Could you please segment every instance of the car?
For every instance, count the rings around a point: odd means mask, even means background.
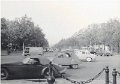
[[[59,52],[53,60],[53,62],[63,66],[69,66],[70,68],[77,69],[79,65],[80,63],[81,65],[81,61],[77,59],[79,58],[75,57],[74,56],[73,52],[63,51],[65,52]]]
[[[89,62],[94,61],[95,61],[96,57],[96,55],[95,54],[91,54],[90,51],[86,50],[74,50],[75,55],[80,59],[80,60]]]
[[[113,53],[109,51],[97,51],[96,54],[98,56],[113,56]]]
[[[104,56],[113,56],[113,53],[109,51],[106,51],[104,54]]]
[[[22,62],[12,63],[1,64],[1,79],[3,80],[7,79],[20,78],[36,78],[45,77],[49,75],[49,66],[50,60],[46,59],[48,58],[42,57],[26,57]],[[59,77],[62,73],[65,73],[65,68],[61,66],[56,64],[52,64],[52,69],[55,77]]]

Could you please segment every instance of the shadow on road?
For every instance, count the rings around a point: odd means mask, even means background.
[[[27,80],[26,81],[38,82],[46,82],[46,79],[29,79]]]

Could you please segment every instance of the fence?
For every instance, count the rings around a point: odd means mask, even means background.
[[[105,73],[105,84],[111,84],[109,83],[113,84],[117,84],[117,78],[116,80],[117,74],[120,76],[120,72],[115,69],[113,69],[112,73],[113,79],[112,83],[109,79],[109,67],[107,66],[104,68],[96,75],[92,78],[88,80],[84,81],[76,81],[64,76],[64,75],[60,73],[52,64],[50,61],[49,68],[49,73],[50,71],[49,76],[47,79],[48,84],[53,84],[55,82],[55,78],[52,73],[54,73],[52,71],[52,67],[54,67],[59,74],[61,74],[61,76],[64,80],[65,79],[70,82],[76,84],[86,84],[91,82],[98,78],[104,71]]]

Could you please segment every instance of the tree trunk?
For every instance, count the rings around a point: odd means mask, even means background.
[[[119,46],[120,48],[119,44],[119,40],[117,45],[118,47],[118,54],[119,52]]]

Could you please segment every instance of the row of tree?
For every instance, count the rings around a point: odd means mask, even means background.
[[[96,45],[104,44],[105,45],[110,47],[113,51],[118,52],[120,51],[119,49],[120,45],[120,21],[117,19],[110,19],[110,20],[104,23],[98,24],[93,24],[88,26],[88,27],[81,30],[77,33],[71,37],[67,39],[63,39],[53,47],[62,48],[68,48],[70,47],[75,48],[79,48],[83,46]]]
[[[20,49],[21,51],[23,44],[26,46],[42,47],[46,47],[49,46],[47,39],[45,38],[45,34],[44,34],[39,26],[34,24],[34,22],[32,22],[32,19],[28,17],[26,15],[20,18],[16,18],[15,20],[9,20],[5,18],[1,18],[1,48],[3,49],[7,49],[8,47],[9,46],[10,46],[15,49]]]

